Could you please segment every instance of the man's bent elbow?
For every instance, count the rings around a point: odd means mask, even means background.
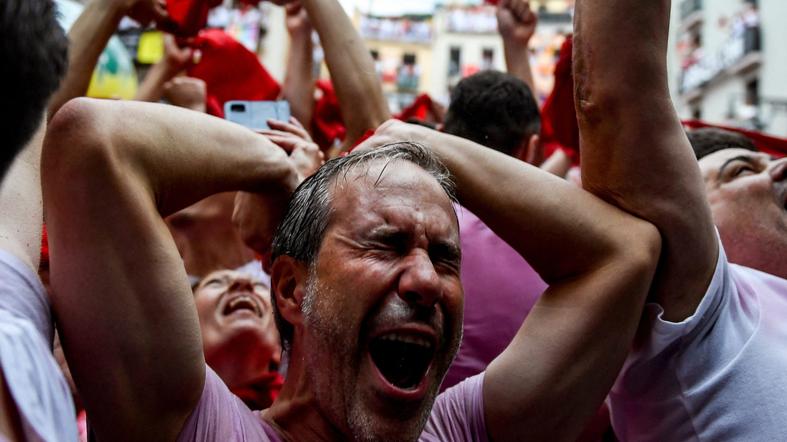
[[[662,240],[659,230],[651,223],[635,217],[629,224],[629,227],[620,235],[619,242],[619,253],[622,257],[622,261],[629,267],[632,273],[641,275],[646,274],[652,276],[654,274],[659,261],[661,252]]]
[[[100,134],[95,123],[100,112],[97,105],[97,101],[80,97],[71,100],[61,107],[51,120],[48,125],[44,146],[44,155],[49,158],[56,159],[62,159],[72,155],[83,156],[88,155],[91,151],[90,146],[99,147],[101,143],[97,140]]]
[[[111,162],[110,142],[107,129],[101,125],[106,109],[101,109],[100,101],[83,98],[76,98],[65,104],[50,121],[44,143],[42,155],[42,178],[45,188],[60,189],[67,187],[81,180],[90,180],[99,176],[98,171],[106,170]]]

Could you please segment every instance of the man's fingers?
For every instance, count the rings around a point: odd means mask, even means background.
[[[302,129],[304,128],[303,126],[298,119],[293,116],[290,116],[289,120],[290,124],[292,124]]]
[[[258,132],[262,135],[275,144],[280,147],[284,150],[289,154],[300,144],[306,144],[303,140],[289,135],[284,136],[270,133]]]
[[[525,11],[523,6],[523,2],[519,1],[512,3],[512,9],[511,7],[512,12],[516,18],[520,21],[522,21],[525,17],[524,13]]]
[[[273,129],[265,129],[257,132],[268,137],[274,137],[272,136],[283,138],[292,138],[301,139],[291,133],[285,131]]]
[[[311,141],[311,139],[307,132],[301,127],[297,125],[279,120],[269,119],[267,124],[273,129],[278,129],[278,130],[292,134],[308,141]]]
[[[389,136],[383,135],[373,135],[365,140],[354,148],[352,150],[353,153],[366,151],[374,149],[389,143],[393,140]]]
[[[312,141],[311,137],[306,129],[298,119],[293,116],[290,116],[290,124],[292,124],[299,128],[301,133],[303,137],[309,141]]]

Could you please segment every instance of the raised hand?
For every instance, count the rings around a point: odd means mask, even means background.
[[[196,54],[194,50],[187,46],[180,46],[178,42],[173,35],[167,33],[164,37],[164,57],[162,60],[173,72],[178,72],[186,68],[193,60]]]
[[[308,36],[310,37],[312,29],[306,10],[302,6],[299,1],[295,1],[284,6],[286,11],[285,24],[288,31],[291,37],[300,36]]]
[[[532,10],[528,0],[501,0],[497,10],[498,30],[503,39],[527,45],[534,34],[536,29],[538,20],[537,16]]]

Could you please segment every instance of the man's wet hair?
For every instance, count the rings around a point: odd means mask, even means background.
[[[717,128],[699,128],[687,132],[687,135],[698,161],[708,155],[720,150],[733,148],[758,151],[752,140],[744,135],[739,133]]]
[[[539,109],[530,87],[521,80],[509,74],[497,71],[484,71],[461,80],[452,91],[450,104],[444,122],[443,131],[478,143],[509,155],[513,154],[515,149],[533,135],[539,133],[541,121]]]
[[[349,174],[360,167],[368,166],[377,161],[386,163],[380,175],[384,174],[387,167],[395,167],[394,162],[405,161],[415,164],[432,176],[439,184],[451,201],[456,202],[455,187],[447,169],[428,148],[414,142],[397,142],[370,150],[354,153],[328,161],[313,175],[302,182],[291,197],[285,215],[274,236],[272,250],[272,262],[282,255],[289,256],[313,269],[327,228],[331,221],[333,210],[332,206],[333,186],[338,179],[346,179]],[[278,308],[274,291],[276,287],[272,287],[272,302],[274,317],[282,342],[282,348],[286,351],[290,350],[293,333],[293,326],[282,318]],[[354,220],[341,220],[350,223]]]
[[[58,87],[67,67],[67,38],[56,17],[56,9],[52,0],[1,0],[0,5],[0,68],[0,86],[4,113],[0,121],[0,135],[3,141],[0,150],[0,180],[4,176],[16,156],[24,147],[40,124],[44,110],[51,95]]]

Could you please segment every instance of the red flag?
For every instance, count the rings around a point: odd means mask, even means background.
[[[256,54],[250,51],[239,42],[222,30],[211,29],[201,31],[190,45],[200,50],[202,55],[200,62],[188,69],[188,75],[205,81],[207,88],[207,100],[209,113],[222,117],[224,103],[231,100],[275,100],[279,97],[281,89],[278,83],[261,64]]]

